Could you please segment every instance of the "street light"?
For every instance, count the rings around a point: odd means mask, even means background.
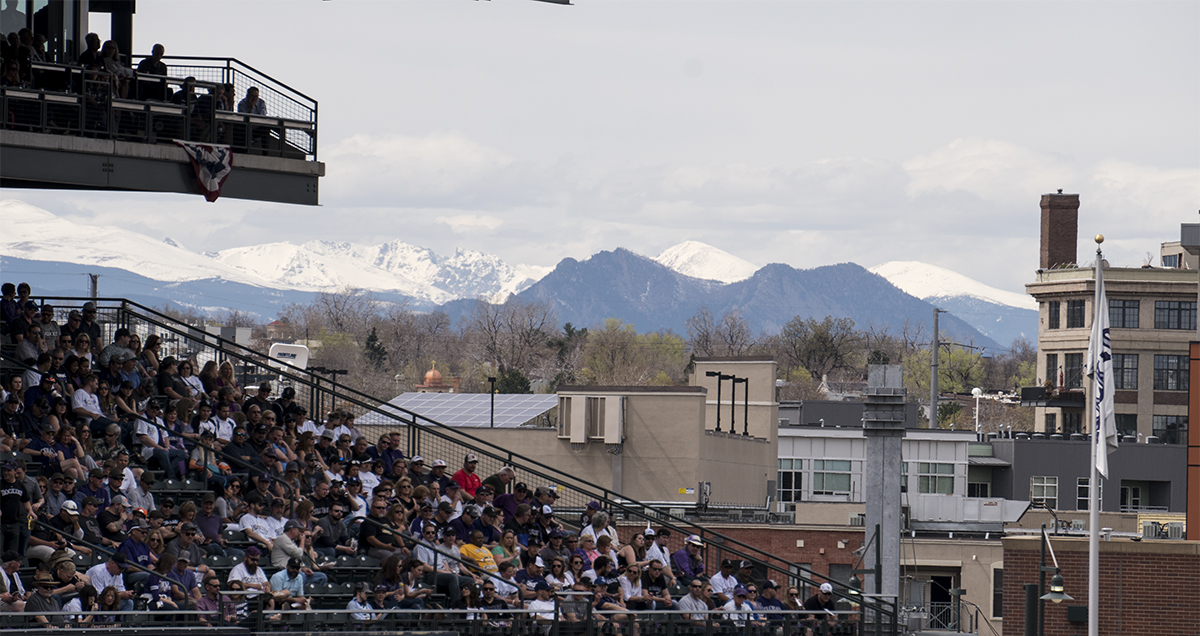
[[[975,427],[975,431],[978,437],[981,433],[979,418],[980,399],[983,393],[983,391],[978,387],[974,387],[971,392],[975,399],[974,421]]]
[[[737,384],[741,384],[745,385],[744,390],[744,406],[743,415],[744,425],[743,436],[748,436],[748,386],[749,378],[736,378],[734,381],[735,389]],[[734,411],[735,402],[733,398],[731,398],[731,412]],[[730,432],[735,432],[732,428]]]
[[[490,428],[494,428],[494,407],[496,390],[495,389],[495,384],[497,379],[494,375],[487,378],[490,385]]]
[[[727,377],[718,371],[706,371],[706,377],[716,377],[718,383],[716,415],[717,413],[716,426],[716,432],[721,432],[721,423],[720,416],[722,382]]]
[[[1041,554],[1039,566],[1039,581],[1037,585],[1029,584],[1024,586],[1026,594],[1025,613],[1025,636],[1044,636],[1044,600],[1059,603],[1064,600],[1075,600],[1065,593],[1064,581],[1050,542],[1045,529],[1045,524],[1041,525]],[[1052,573],[1050,591],[1046,593],[1045,578],[1047,573]],[[1048,549],[1053,563],[1052,567],[1046,565],[1046,553]]]

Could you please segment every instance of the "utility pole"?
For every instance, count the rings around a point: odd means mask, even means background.
[[[89,273],[88,275],[90,280],[90,298],[94,300],[98,298],[98,280],[101,274],[93,274]]]
[[[935,307],[933,317],[931,356],[931,392],[929,412],[929,428],[933,429],[938,427],[938,420],[937,409],[939,394],[939,389],[938,362],[940,350],[938,320],[938,314],[946,312]]]

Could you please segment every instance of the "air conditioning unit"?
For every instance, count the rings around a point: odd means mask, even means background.
[[[851,514],[849,521],[849,525],[855,527],[865,527],[865,513],[857,513],[855,514]]]
[[[603,434],[604,443],[611,445],[623,443],[624,435],[624,416],[625,398],[621,396],[610,396],[604,398],[604,404],[603,415],[604,419]]]
[[[1074,531],[1083,531],[1087,529],[1086,520],[1080,519],[1072,519],[1070,523],[1070,529]]]
[[[1184,539],[1184,522],[1169,522],[1167,525],[1168,538],[1173,539]]]
[[[1143,538],[1153,538],[1157,537],[1157,523],[1152,521],[1142,521],[1142,534]]]

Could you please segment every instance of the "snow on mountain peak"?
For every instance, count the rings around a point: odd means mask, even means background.
[[[878,274],[900,289],[913,296],[923,299],[943,297],[969,296],[1022,309],[1037,310],[1037,302],[1028,295],[998,289],[944,268],[917,261],[891,261],[868,269],[873,273]]]
[[[688,240],[666,249],[653,260],[677,272],[691,277],[728,283],[736,282],[751,277],[759,268],[751,263],[722,250],[700,242]]]

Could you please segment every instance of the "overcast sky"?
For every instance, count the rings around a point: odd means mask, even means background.
[[[1106,255],[1114,265],[1138,266],[1166,240],[1178,240],[1180,222],[1196,222],[1200,196],[1200,2],[811,2],[575,0],[574,7],[521,0],[470,1],[274,0],[140,0],[134,26],[136,54],[161,41],[169,54],[236,57],[320,101],[320,158],[327,166],[318,208],[221,199],[209,205],[200,196],[8,191],[9,195],[83,222],[111,224],[178,241],[198,252],[273,241],[342,240],[368,244],[397,239],[446,253],[458,247],[494,253],[512,263],[543,265],[622,246],[651,256],[684,239],[704,241],[760,265],[778,261],[802,268],[847,261],[869,266],[890,260],[925,260],[1008,290],[1021,291],[1037,266],[1039,197],[1060,188],[1080,195],[1080,260],[1090,260],[1092,234],[1106,234]]]

